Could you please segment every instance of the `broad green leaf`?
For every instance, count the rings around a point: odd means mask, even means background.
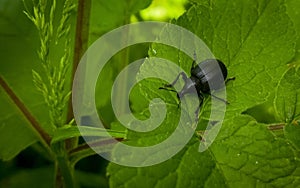
[[[158,127],[152,131],[137,134],[137,132],[128,130],[128,132],[127,137],[128,141],[124,142],[130,145],[145,146],[153,145],[161,142],[169,137],[175,129],[177,125],[178,124],[174,124],[174,121],[178,121],[180,116],[180,111],[169,108],[168,111],[169,112],[171,111],[172,113],[168,113],[166,118],[162,125]],[[159,116],[160,111],[159,111],[162,107],[162,105],[156,104],[154,104],[152,108],[153,108],[153,114],[154,112],[156,116]],[[144,120],[148,118],[149,114],[147,112],[136,115],[138,119],[142,119]],[[111,127],[115,130],[121,129],[122,125],[119,124],[121,123],[113,123]],[[131,121],[131,126],[139,125],[136,121]],[[150,121],[149,124],[154,124],[155,126],[155,122],[153,118],[153,121]]]
[[[290,67],[284,75],[278,85],[274,103],[279,122],[284,125],[284,130],[285,136],[297,149],[299,152],[300,144],[299,134],[300,132],[300,123],[299,125],[300,117],[300,71],[294,67]]]
[[[210,149],[218,164],[223,172],[224,177],[229,185],[229,187],[245,186],[246,187],[296,187],[300,185],[299,170],[300,165],[297,154],[296,154],[291,146],[285,140],[276,138],[266,127],[265,125],[257,123],[255,120],[247,116],[241,116],[228,120],[224,123],[220,133]]]
[[[175,23],[181,25],[198,35],[212,51],[216,57],[224,62],[228,69],[229,77],[235,76],[236,80],[227,84],[227,99],[230,103],[227,107],[226,116],[223,122],[222,128],[214,142],[208,150],[202,153],[198,153],[199,141],[195,136],[184,149],[171,159],[155,166],[140,168],[133,168],[123,167],[110,163],[108,170],[111,187],[118,187],[122,185],[124,187],[187,187],[295,187],[300,186],[299,160],[297,155],[287,140],[275,137],[265,125],[257,123],[254,119],[249,116],[240,114],[248,109],[266,102],[271,95],[275,95],[275,89],[287,69],[287,65],[294,56],[296,35],[293,24],[286,13],[284,0],[248,0],[243,1],[233,0],[229,1],[223,0],[197,2],[182,16]],[[178,125],[179,111],[177,105],[176,94],[157,89],[165,82],[153,79],[140,82],[140,93],[149,101],[155,98],[162,98],[167,104],[168,113],[164,122],[154,131],[147,134],[129,131],[128,138],[133,139],[127,144],[132,145],[138,144],[151,145],[158,143],[172,133],[174,126]],[[153,44],[149,52],[150,56],[168,59],[180,65],[185,71],[189,72],[193,59],[188,58],[177,50],[158,44]],[[203,130],[207,122],[210,109],[209,100],[203,109],[198,129]],[[155,73],[159,67],[153,67],[146,61],[140,70],[140,74]],[[162,32],[161,37],[179,37]],[[139,112],[149,117],[147,108]],[[167,69],[166,74],[171,74],[172,70]],[[132,105],[139,102],[133,100]],[[201,54],[197,54],[197,56],[201,59]]]
[[[40,61],[37,55],[40,43],[38,34],[35,27],[23,12],[25,8],[22,0],[13,1],[3,0],[0,3],[0,25],[1,29],[0,36],[0,55],[2,59],[0,66],[0,75],[5,81],[12,91],[25,106],[29,113],[36,119],[39,124],[50,136],[54,130],[50,123],[49,110],[43,98],[34,85],[32,77],[32,69],[39,73],[45,79],[45,74]],[[33,127],[25,118],[18,108],[7,95],[1,87],[0,89],[1,100],[0,105],[2,110],[5,115],[1,117],[1,124],[0,143],[1,147],[0,154],[1,158],[7,160],[12,158],[27,146],[38,140],[38,137],[33,136],[34,132],[31,128]],[[50,54],[53,64],[57,64],[64,51],[62,47],[63,43],[58,45],[53,45]],[[26,1],[28,9],[32,11],[32,1]],[[63,3],[61,0],[57,5],[57,11],[59,12],[62,7]],[[53,2],[48,1],[49,4]]]
[[[284,128],[285,133],[285,137],[293,144],[295,148],[297,148],[298,151],[300,151],[300,136],[299,138],[300,131],[300,127],[299,123],[295,125],[292,124],[286,125],[285,130]]]
[[[16,156],[19,152],[27,147],[37,141],[38,137],[35,135],[30,127],[29,123],[23,116],[20,111],[16,108],[14,103],[12,103],[10,98],[6,95],[2,89],[0,89],[0,103],[2,108],[5,107],[5,111],[3,108],[0,112],[0,123],[1,121],[0,128],[0,159],[5,160],[9,160]]]
[[[296,55],[294,59],[296,61],[299,66],[300,62],[300,31],[300,14],[299,9],[300,5],[300,1],[296,0],[287,0],[286,4],[287,8],[287,12],[291,18],[295,26],[298,36],[297,42],[296,45]]]
[[[242,187],[273,187],[293,187],[300,184],[299,169],[299,161],[295,158],[293,149],[283,140],[276,139],[269,131],[265,125],[257,124],[255,120],[247,116],[239,116],[235,118],[225,121],[221,130],[220,135],[209,149],[203,153],[198,152],[199,142],[195,137],[179,154],[167,161],[158,165],[144,168],[133,168],[123,167],[110,163],[108,169],[110,180],[110,186],[115,187],[123,186],[124,187],[138,187],[142,185],[145,187]]]
[[[240,113],[251,107],[258,105],[266,101],[274,89],[282,74],[286,69],[286,65],[294,56],[294,49],[296,36],[292,23],[289,18],[285,13],[285,8],[282,1],[265,1],[244,1],[240,2],[230,1],[211,1],[210,6],[202,5],[196,5],[190,8],[184,16],[181,16],[176,23],[188,29],[199,36],[206,44],[217,58],[221,60],[226,64],[228,71],[228,77],[235,77],[236,80],[228,84],[227,91],[227,100],[232,104],[228,105],[227,113]],[[156,45],[152,46],[156,52],[156,56],[170,59],[175,63],[179,63],[182,68],[188,72],[192,64],[192,60],[180,59],[181,56],[175,60],[178,55],[174,52],[165,47],[156,49]],[[197,53],[197,49],[194,49],[200,60],[202,55]],[[168,33],[164,33],[161,37],[168,37]]]
[[[292,67],[292,68],[288,69],[286,73],[283,76],[278,85],[276,89],[275,104],[276,113],[277,113],[280,122],[292,123],[290,122],[295,121],[296,121],[300,119],[300,70],[296,71],[296,69]]]
[[[37,67],[37,58],[35,53],[37,46],[37,39],[33,34],[30,23],[22,13],[23,5],[21,1],[19,1],[12,3],[9,1],[1,1],[0,10],[1,14],[0,23],[1,27],[0,40],[0,55],[2,59],[0,66],[0,75],[16,94],[31,112],[39,116],[39,121],[44,122],[48,120],[42,115],[45,110],[42,98],[36,91],[32,82],[31,69]],[[28,146],[36,141],[38,137],[35,136],[33,131],[30,129],[31,125],[25,118],[3,89],[2,87],[0,90],[0,103],[2,116],[1,114],[0,153],[1,159],[8,160],[12,158]]]

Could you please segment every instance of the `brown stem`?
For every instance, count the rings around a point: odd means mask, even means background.
[[[31,124],[34,129],[42,139],[42,141],[46,143],[49,147],[50,146],[51,140],[51,138],[49,134],[42,129],[42,128],[35,118],[26,107],[23,102],[19,99],[13,91],[8,85],[2,77],[0,75],[0,84],[7,94],[19,109],[26,118]]]
[[[77,15],[76,31],[75,38],[75,44],[73,60],[72,80],[73,80],[77,67],[84,53],[87,49],[88,45],[89,29],[89,21],[91,6],[91,0],[78,0]],[[74,115],[73,116],[72,100],[70,100],[68,105],[67,122],[67,123],[71,121],[73,119]]]
[[[116,139],[112,139],[97,141],[88,144],[86,143],[81,145],[76,148],[75,148],[69,152],[69,156],[71,165],[74,166],[77,162],[83,158],[93,155],[97,154],[96,153],[93,148],[99,148],[103,147],[104,151],[108,145],[115,144],[115,140],[116,141],[120,142],[125,140],[122,138],[114,138]]]
[[[69,155],[71,155],[77,153],[86,149],[88,149],[92,147],[98,147],[111,144],[116,142],[114,141],[116,141],[120,142],[126,140],[123,138],[113,138],[115,139],[110,139],[106,140],[96,141],[92,143],[87,143],[80,145],[76,148],[75,148],[70,151],[69,150]]]
[[[73,60],[72,81],[74,78],[74,76],[79,63],[82,57],[88,46],[89,28],[89,21],[91,5],[91,0],[78,0],[77,15],[76,31],[75,38],[75,43]],[[74,117],[72,105],[72,101],[70,98],[68,106],[67,118],[67,122],[65,123],[69,123],[73,118]],[[66,148],[67,150],[73,147],[73,145],[77,145],[77,140],[76,138],[74,139],[70,139],[66,140]]]

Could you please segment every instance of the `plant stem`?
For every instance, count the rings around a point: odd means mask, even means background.
[[[59,156],[61,157],[57,157],[57,162],[59,169],[58,167],[59,172],[57,174],[59,175],[56,180],[60,180],[55,182],[57,182],[57,185],[61,185],[63,184],[61,182],[65,182],[63,183],[64,187],[67,188],[74,188],[76,186],[74,178],[74,170],[69,163],[68,158],[65,156]],[[60,181],[61,180],[63,181]]]
[[[2,77],[0,75],[0,86],[4,89],[7,94],[16,105],[25,117],[30,123],[32,126],[32,127],[37,134],[40,139],[41,143],[43,144],[50,154],[52,153],[49,146],[50,146],[51,138],[49,134],[43,129],[35,118],[26,107],[23,102],[22,102],[8,85]]]
[[[76,187],[76,185],[74,177],[74,168],[71,166],[69,161],[67,152],[65,148],[65,142],[62,141],[53,145],[53,147],[52,147],[56,154],[56,162],[55,166],[56,166],[55,186],[56,187],[60,187],[71,188]]]
[[[125,141],[125,139],[123,138],[115,138],[113,139],[102,140],[100,141],[96,141],[92,143],[88,143],[80,145],[76,148],[72,149],[74,150],[69,151],[69,155],[70,161],[71,166],[75,166],[76,163],[80,160],[89,156],[91,156],[97,154],[95,150],[90,147],[97,148],[98,152],[100,151],[100,147],[103,152],[107,152],[111,151],[109,149],[106,151],[105,147],[106,148],[110,148],[108,146],[115,143],[116,140],[120,142]]]
[[[88,48],[89,30],[89,21],[91,6],[91,0],[78,0],[77,15],[76,27],[75,42],[74,52],[73,61],[72,80],[73,80],[77,67],[80,61],[80,60],[87,49]],[[70,122],[73,118],[72,100],[69,101],[67,119],[66,123]]]
[[[75,40],[75,44],[74,51],[72,72],[71,83],[71,88],[72,86],[74,77],[76,70],[81,58],[88,47],[89,29],[89,21],[91,6],[91,0],[78,0],[77,11],[77,18]],[[68,104],[68,108],[67,115],[66,123],[70,122],[73,118],[72,98],[70,97]],[[77,146],[78,140],[78,138],[74,138],[70,139],[66,139],[66,148],[67,150],[72,149],[72,148]]]

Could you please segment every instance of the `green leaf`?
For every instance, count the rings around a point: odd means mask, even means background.
[[[199,142],[195,137],[189,144],[189,145],[174,157],[163,163],[149,167],[143,168],[133,168],[123,167],[110,163],[108,169],[111,187],[118,187],[122,185],[125,187],[138,187],[142,185],[145,187],[242,187],[270,187],[274,186],[282,187],[300,185],[299,168],[299,161],[295,159],[293,150],[285,141],[274,138],[272,134],[266,129],[265,125],[257,124],[254,119],[247,116],[240,116],[226,121],[225,121],[221,130],[220,135],[209,149],[203,153],[198,152]]]
[[[224,178],[228,180],[230,187],[242,186],[251,187],[269,186],[282,187],[291,187],[300,185],[299,172],[299,161],[293,149],[285,140],[274,137],[272,133],[267,130],[266,126],[262,124],[258,124],[255,120],[247,116],[240,116],[225,122],[219,135],[210,149],[218,164],[223,172]]]
[[[227,91],[227,99],[231,104],[228,106],[227,113],[240,113],[251,107],[261,104],[266,101],[276,86],[280,78],[286,69],[286,64],[293,58],[296,35],[293,25],[289,18],[285,12],[285,8],[282,1],[265,1],[245,1],[241,2],[231,1],[211,1],[210,6],[202,5],[196,5],[192,7],[182,16],[177,20],[176,24],[185,27],[200,37],[212,51],[215,57],[223,61],[227,67],[228,71],[228,77],[235,77],[236,80],[228,84]],[[152,48],[157,52],[156,56],[169,59],[172,57],[173,62],[178,62],[183,69],[188,72],[191,66],[192,61],[183,59],[178,60],[173,60],[178,56],[165,47],[157,49],[155,44]],[[167,37],[169,33],[164,33],[161,37]],[[201,54],[196,55],[201,59]],[[196,54],[198,49],[195,49]]]
[[[49,110],[44,101],[43,96],[39,93],[34,85],[32,75],[32,70],[38,72],[43,79],[46,73],[42,70],[42,65],[37,55],[37,50],[39,47],[39,37],[33,24],[23,12],[25,8],[22,0],[16,1],[2,0],[0,3],[0,24],[1,28],[0,37],[0,51],[0,55],[2,59],[0,66],[0,76],[10,88],[12,92],[24,105],[27,111],[36,121],[39,127],[50,136],[54,130],[50,122],[49,114]],[[19,107],[13,102],[10,96],[2,86],[0,89],[0,105],[4,111],[5,115],[1,116],[0,151],[0,157],[5,160],[11,159],[26,147],[39,140],[39,137],[35,135],[35,131],[32,125],[21,111]],[[58,45],[53,47],[51,57],[54,63],[59,63],[59,55],[64,53],[62,46]],[[63,2],[58,4],[57,8],[58,12],[62,7]],[[27,4],[29,10],[32,10],[32,2]]]
[[[5,107],[5,110],[0,110],[0,123],[1,121],[0,128],[0,158],[3,160],[10,160],[15,156],[21,151],[38,140],[38,137],[34,134],[30,128],[29,122],[23,117],[20,111],[16,108],[14,103],[12,103],[10,98],[6,95],[2,89],[0,89],[0,103],[2,107]]]
[[[290,124],[285,127],[285,130],[284,128],[286,138],[293,144],[295,148],[297,148],[298,151],[300,151],[300,138],[299,136],[300,132],[300,128],[299,123],[296,125]]]
[[[278,85],[274,103],[279,122],[283,122],[287,126],[284,126],[284,132],[285,136],[295,147],[299,152],[300,144],[299,134],[300,132],[300,94],[300,71],[294,67],[290,67],[283,76],[281,80]]]
[[[290,122],[295,121],[296,121],[300,119],[300,70],[296,71],[296,69],[292,67],[282,76],[282,78],[279,83],[277,89],[276,87],[275,106],[276,112],[280,122],[292,123]]]
[[[32,114],[37,115],[39,122],[47,123],[47,116],[44,115],[45,107],[42,101],[42,97],[37,93],[33,85],[32,80],[31,69],[37,66],[37,63],[32,63],[37,61],[35,50],[37,47],[37,38],[33,33],[31,29],[31,23],[22,12],[23,8],[23,5],[21,1],[11,3],[11,1],[0,1],[0,14],[2,15],[0,19],[1,30],[0,35],[0,43],[4,45],[0,45],[0,55],[2,59],[0,67],[0,75],[17,96],[22,101]],[[26,120],[24,116],[8,95],[3,88],[0,88],[0,105],[2,109],[1,121],[0,144],[0,158],[4,160],[8,160],[12,158],[25,148],[38,140],[38,137],[33,134],[30,123]]]
[[[296,42],[296,57],[295,55],[294,59],[299,66],[300,62],[300,18],[299,20],[300,14],[299,9],[300,5],[300,1],[296,0],[287,0],[286,4],[287,8],[287,12],[291,18],[295,26],[298,36],[298,38]]]
[[[286,13],[285,5],[283,0],[254,0],[237,1],[216,0],[196,3],[174,23],[184,27],[196,34],[206,43],[216,57],[224,62],[228,69],[229,77],[235,76],[237,80],[227,83],[227,98],[230,103],[227,107],[226,115],[217,138],[205,152],[198,152],[200,142],[195,136],[183,150],[169,160],[157,165],[141,168],[135,168],[123,167],[110,163],[107,169],[111,187],[211,187],[296,187],[300,185],[299,157],[287,139],[278,138],[267,129],[266,125],[258,123],[250,116],[241,114],[248,109],[268,101],[269,97],[275,94],[278,84],[288,68],[287,64],[294,58],[296,34],[292,22]],[[157,89],[165,83],[156,79],[148,79],[140,83],[140,93],[149,101],[155,98],[161,98],[166,102],[168,112],[163,123],[155,130],[148,133],[128,132],[129,145],[154,145],[165,139],[171,134],[178,122],[179,112],[177,105],[176,94]],[[153,44],[149,54],[153,56],[168,59],[178,64],[188,73],[193,62],[178,50],[158,44]],[[198,130],[204,130],[210,113],[210,101],[208,97],[201,112]],[[152,66],[147,60],[140,69],[140,75],[150,74],[155,75],[160,67]],[[139,104],[137,108],[145,118],[149,117],[148,107],[142,110]],[[179,37],[163,31],[160,37]],[[175,70],[167,69],[166,74],[171,74]],[[141,102],[133,99],[132,104]],[[202,54],[196,54],[201,60]],[[202,140],[203,144],[208,140]]]

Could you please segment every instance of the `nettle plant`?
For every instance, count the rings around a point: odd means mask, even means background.
[[[129,145],[140,146],[154,145],[166,139],[176,127],[180,111],[175,93],[158,90],[166,82],[158,79],[145,79],[134,87],[130,95],[131,112],[139,119],[149,119],[149,102],[156,97],[165,100],[168,112],[162,124],[155,130],[145,133],[126,130],[115,118],[110,102],[110,95],[113,82],[119,71],[135,59],[147,56],[167,59],[175,63],[188,73],[193,61],[178,49],[156,43],[130,47],[123,50],[110,60],[111,64],[102,71],[98,81],[96,91],[98,112],[107,129],[83,127],[85,136],[79,132],[78,127],[73,119],[72,108],[70,100],[73,75],[79,60],[89,45],[99,37],[112,29],[135,20],[143,20],[142,10],[151,4],[150,0],[111,1],[69,0],[61,1],[51,0],[25,1],[19,5],[20,14],[10,11],[11,5],[10,1],[0,2],[4,8],[0,8],[1,15],[5,15],[0,21],[4,26],[0,41],[5,47],[0,46],[0,52],[3,60],[0,66],[0,104],[2,108],[0,119],[0,158],[4,161],[0,165],[0,185],[4,187],[36,186],[45,187],[184,187],[300,187],[300,163],[299,159],[300,137],[300,74],[299,70],[300,56],[298,32],[300,28],[299,14],[300,4],[299,0],[189,0],[186,12],[171,22],[187,29],[196,34],[226,66],[228,70],[228,77],[235,77],[235,80],[227,84],[227,99],[230,103],[227,107],[221,130],[211,146],[205,152],[198,152],[201,135],[210,121],[210,96],[205,97],[200,113],[196,134],[180,152],[170,159],[160,164],[142,168],[126,167],[100,160],[105,165],[100,165],[101,169],[94,171],[92,164],[82,168],[89,160],[99,162],[100,157],[90,158],[95,153],[81,137],[109,132],[111,136]],[[26,152],[37,154],[43,163],[36,161],[33,169],[22,169],[16,164],[25,157]],[[138,76],[158,73],[160,66],[154,67],[146,60],[139,70]],[[181,37],[162,32],[160,37]],[[33,24],[36,32],[31,31]],[[165,74],[172,74],[171,70]],[[15,18],[22,17],[21,21]]]

